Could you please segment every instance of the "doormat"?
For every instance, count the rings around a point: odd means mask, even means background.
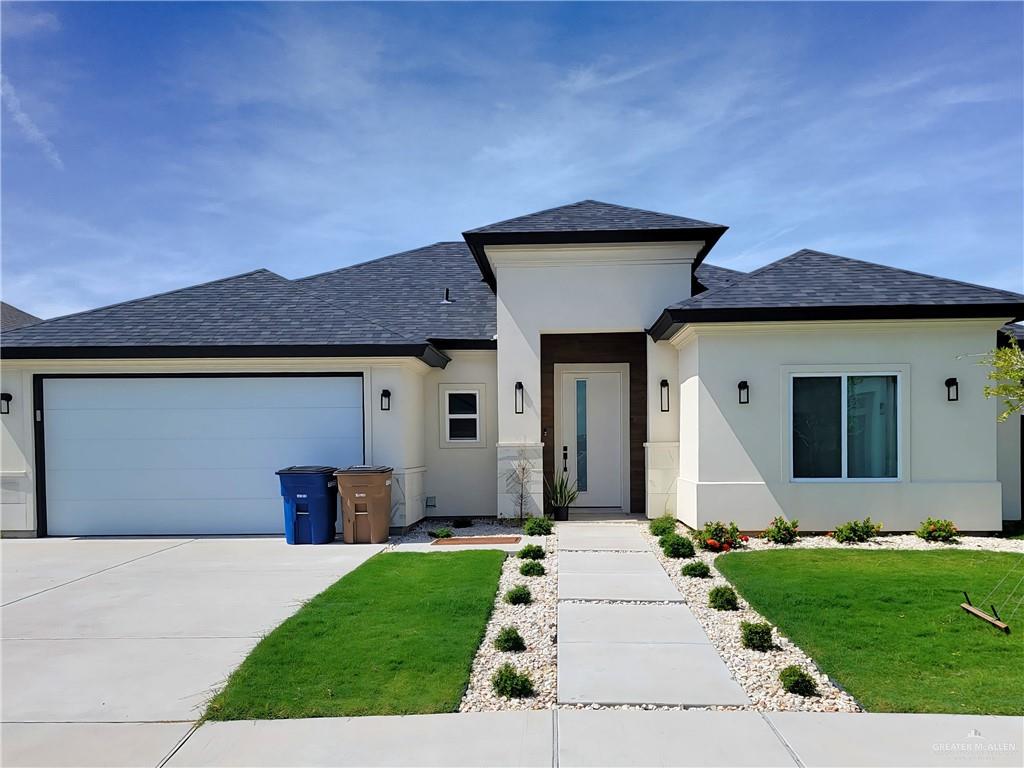
[[[520,542],[521,536],[502,536],[497,536],[459,537],[443,538],[433,540],[432,545],[437,545],[442,546],[446,545],[487,544],[515,544]]]

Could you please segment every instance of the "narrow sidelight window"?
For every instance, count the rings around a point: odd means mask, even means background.
[[[587,492],[587,477],[588,473],[587,462],[587,382],[584,378],[576,381],[576,467],[578,492]]]
[[[894,479],[899,477],[898,378],[895,374],[862,375],[844,374],[840,375],[795,375],[792,379],[792,479],[829,479],[833,480]]]

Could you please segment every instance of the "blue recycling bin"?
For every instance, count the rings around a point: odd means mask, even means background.
[[[324,544],[334,540],[337,520],[337,485],[333,467],[321,466],[291,466],[275,472],[279,477],[284,506],[284,526],[287,544]]]

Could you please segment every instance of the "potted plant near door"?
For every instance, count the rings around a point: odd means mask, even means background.
[[[554,482],[547,485],[548,499],[553,511],[555,521],[568,521],[568,510],[579,494],[577,484],[571,481],[567,473],[558,473],[555,477]]]

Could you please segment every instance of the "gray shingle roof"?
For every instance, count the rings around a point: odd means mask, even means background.
[[[705,228],[722,226],[685,217],[622,206],[594,200],[584,200],[574,203],[556,207],[468,230],[467,234],[476,233],[531,233],[554,232],[595,232],[607,230],[631,230]]]
[[[479,341],[491,342],[496,332],[495,296],[483,280],[468,246],[463,242],[440,242],[431,245],[301,279],[295,282],[325,290],[333,300],[410,338]],[[450,304],[443,303],[445,288],[449,290]]]
[[[1008,291],[942,278],[805,249],[744,275],[730,283],[696,295],[667,308],[651,330],[656,338],[665,338],[687,322],[720,322],[795,319],[831,319],[941,317],[1024,315],[1024,296]]]
[[[0,302],[0,331],[7,331],[35,323],[40,322],[41,318],[28,313],[12,305],[5,302]]]
[[[711,290],[730,285],[737,280],[743,277],[747,273],[711,264],[705,262],[698,266],[695,272],[695,276],[702,292],[706,290]]]
[[[400,354],[423,354],[438,357],[423,340],[410,338],[367,318],[333,300],[329,294],[313,286],[303,286],[263,269],[174,291],[46,321],[4,334],[2,342],[5,356],[44,356],[48,350],[72,348],[100,356],[123,348],[147,348],[150,354],[196,354],[197,349],[210,349],[212,353],[260,354],[270,349],[288,349],[297,354],[347,350],[351,354]]]

